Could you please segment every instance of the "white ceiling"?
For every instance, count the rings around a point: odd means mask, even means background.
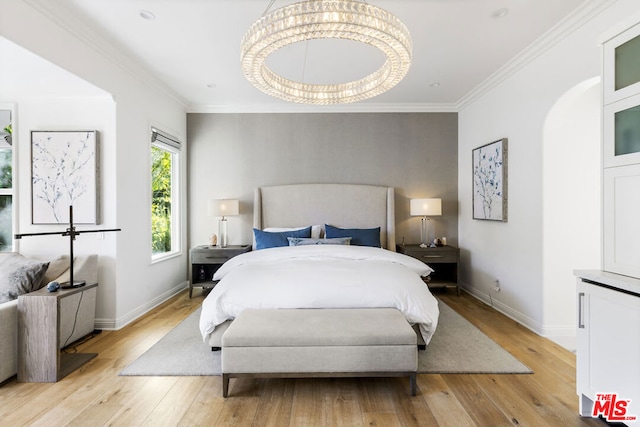
[[[243,76],[239,63],[239,45],[244,32],[263,14],[270,0],[57,0],[55,7],[70,22],[82,23],[91,30],[90,37],[102,41],[93,45],[114,46],[119,51],[121,60],[138,62],[170,89],[189,111],[273,111],[293,107],[283,101],[269,97],[251,86]],[[469,93],[537,39],[564,19],[586,1],[582,0],[366,0],[371,4],[384,8],[399,17],[409,29],[413,39],[413,62],[407,77],[392,90],[380,96],[360,103],[355,109],[379,108],[391,110],[452,109]],[[289,77],[298,78],[304,72],[306,81],[317,83],[319,79],[342,80],[363,76],[371,72],[381,60],[377,52],[345,42],[309,44],[306,66],[300,50],[292,49],[281,53],[272,66]],[[140,18],[140,10],[148,10],[155,15],[154,21]],[[290,4],[292,0],[277,0],[271,10]],[[508,8],[507,16],[498,18],[495,13],[502,8]]]

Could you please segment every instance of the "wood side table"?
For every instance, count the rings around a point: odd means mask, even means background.
[[[233,257],[251,250],[251,245],[232,245],[225,247],[203,245],[192,248],[190,252],[191,264],[191,279],[189,282],[189,298],[192,298],[192,291],[194,287],[199,287],[205,289],[211,289],[216,285],[212,280],[214,273],[227,261]]]
[[[419,260],[432,267],[434,271],[429,277],[427,284],[430,288],[447,287],[455,287],[458,297],[460,294],[460,289],[458,281],[459,257],[459,248],[452,246],[443,246],[422,248],[418,245],[396,245],[397,252],[410,256]]]
[[[80,287],[49,292],[44,288],[18,297],[18,366],[17,381],[22,382],[56,382],[95,357],[98,353],[65,353],[60,351],[60,308],[61,300],[79,294],[83,298],[85,293],[96,293],[98,284],[94,283]],[[95,306],[95,295],[90,295],[93,299]],[[79,299],[78,304],[83,300]]]

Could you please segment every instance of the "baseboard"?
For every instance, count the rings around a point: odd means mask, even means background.
[[[461,288],[475,298],[490,306],[540,336],[548,339],[556,343],[569,351],[575,352],[577,343],[575,325],[565,325],[555,326],[543,325],[520,312],[505,304],[492,298],[487,294],[465,284],[461,283]]]
[[[495,299],[491,298],[489,294],[484,293],[477,289],[461,283],[461,288],[468,293],[477,299],[492,307],[501,313],[515,321],[538,335],[543,336],[542,331],[542,325],[524,314],[501,302]]]
[[[118,330],[124,327],[153,309],[176,295],[188,287],[188,282],[184,281],[148,302],[140,306],[123,316],[116,319],[100,318],[95,318],[95,328],[102,330]]]

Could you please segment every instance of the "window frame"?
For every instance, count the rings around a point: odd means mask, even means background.
[[[166,151],[171,154],[171,251],[153,254],[153,235],[151,217],[149,227],[149,237],[151,264],[155,263],[178,256],[182,254],[182,226],[181,228],[182,219],[181,168],[180,170],[182,152],[181,148],[182,144],[178,139],[152,126],[151,131],[151,142],[149,148],[150,159],[149,164],[149,176],[150,180],[149,187],[150,191],[149,206],[149,212],[151,215],[152,209],[153,191],[152,187],[151,166],[151,151],[153,147]]]

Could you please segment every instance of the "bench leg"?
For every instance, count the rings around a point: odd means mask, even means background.
[[[412,396],[416,396],[417,392],[416,377],[416,373],[412,373],[410,376],[410,384],[411,394]]]
[[[222,393],[225,398],[228,396],[229,379],[229,375],[227,374],[222,374]]]

